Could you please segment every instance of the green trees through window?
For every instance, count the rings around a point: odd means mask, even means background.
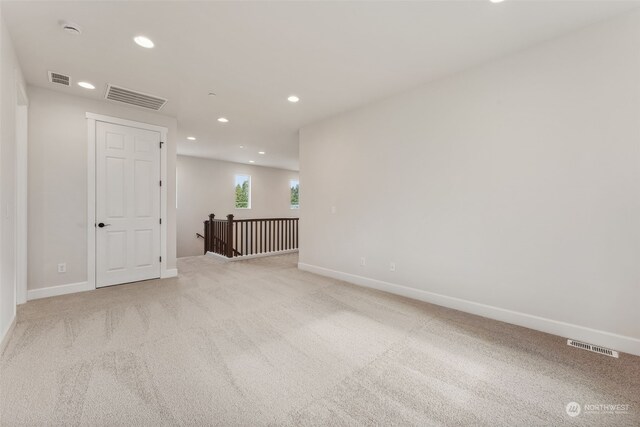
[[[235,208],[240,209],[251,209],[251,177],[247,175],[235,175]]]
[[[298,209],[299,207],[299,181],[297,180],[291,180],[290,183],[290,205],[291,209]]]

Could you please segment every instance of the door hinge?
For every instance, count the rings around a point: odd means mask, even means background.
[[[159,260],[161,262],[162,262],[162,258],[160,255]]]
[[[162,220],[161,217],[159,220],[159,224],[162,224]]]
[[[162,147],[164,143],[165,142],[160,141],[159,144],[159,148],[162,149]]]
[[[162,180],[160,180],[159,182],[160,188],[162,185]]]

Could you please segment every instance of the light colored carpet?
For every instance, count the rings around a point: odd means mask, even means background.
[[[179,278],[146,282],[30,302],[19,308],[18,323],[0,360],[0,425],[275,425],[519,425],[640,425],[640,358],[624,354],[615,359],[567,347],[562,338],[362,288],[297,270],[296,254],[224,264],[208,256],[179,260]],[[571,401],[583,404],[624,404],[630,406],[627,414],[583,413],[574,418],[568,416],[564,406]]]

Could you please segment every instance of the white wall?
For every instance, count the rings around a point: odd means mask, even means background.
[[[29,264],[28,286],[29,290],[61,285],[85,282],[87,278],[87,132],[86,112],[90,112],[168,127],[167,155],[168,183],[168,208],[167,229],[168,253],[167,268],[175,268],[176,251],[175,216],[175,173],[177,121],[173,118],[104,101],[83,98],[37,87],[29,86],[28,90],[30,103],[29,116],[29,222],[28,258]],[[67,273],[57,274],[57,263],[67,263]]]
[[[519,53],[301,129],[301,235],[300,262],[303,268],[527,326],[640,354],[640,13],[636,12],[580,31]],[[397,272],[390,272],[390,262],[397,262]],[[366,266],[359,267],[360,256],[366,257]]]
[[[16,108],[17,100],[16,84],[24,84],[21,71],[13,48],[11,39],[1,15],[0,8],[0,343],[2,342],[15,317],[16,299],[16,230],[17,167],[16,162]]]
[[[178,192],[177,219],[177,233],[178,257],[203,255],[203,239],[197,239],[195,233],[203,234],[203,223],[208,217],[209,213],[214,213],[217,218],[225,218],[229,213],[239,218],[298,217],[298,210],[290,209],[290,180],[298,178],[298,172],[280,169],[178,155],[177,164],[177,184]],[[235,209],[235,174],[251,175],[252,191],[252,209]]]

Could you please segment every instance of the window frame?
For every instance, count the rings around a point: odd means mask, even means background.
[[[234,198],[234,208],[238,210],[248,210],[252,209],[252,178],[250,174],[236,173],[234,176],[233,196]],[[247,207],[238,207],[237,204],[236,195],[235,191],[236,189],[238,177],[244,177],[248,178],[248,196]]]
[[[300,184],[299,179],[290,179],[289,182],[289,188],[290,192],[289,197],[290,210],[299,210],[300,208],[300,202],[299,198]],[[291,202],[291,195],[293,187],[292,183],[295,183],[293,182],[297,183],[298,191],[298,204],[294,206]]]

